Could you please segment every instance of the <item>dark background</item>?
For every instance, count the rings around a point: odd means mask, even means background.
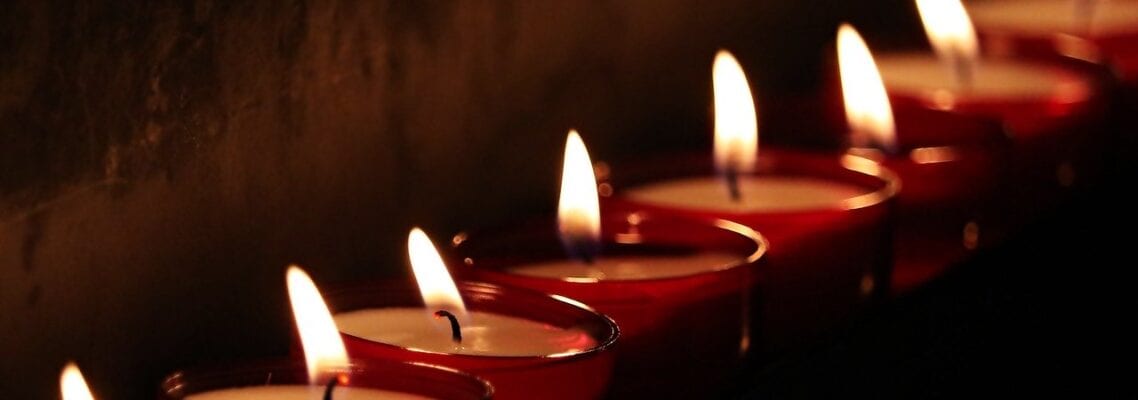
[[[499,224],[553,210],[565,131],[576,126],[599,161],[670,150],[709,147],[710,62],[717,48],[730,48],[744,64],[758,99],[764,143],[822,147],[834,144],[823,115],[831,111],[813,100],[831,69],[832,38],[839,21],[853,21],[875,50],[925,45],[909,1],[642,0],[538,1],[11,1],[0,3],[0,399],[53,398],[63,362],[76,359],[99,398],[149,398],[161,377],[179,367],[286,354],[291,326],[282,277],[286,263],[302,263],[319,283],[405,274],[402,248],[408,227],[419,224],[439,238],[460,229]],[[1134,203],[1120,191],[1095,187],[1006,246],[983,254],[931,287],[881,308],[816,345],[756,371],[737,391],[742,397],[958,397],[962,395],[1041,393],[1113,388],[1134,352],[1122,323],[1135,321],[1134,299],[1123,276],[1135,264],[1127,248]],[[1127,166],[1115,163],[1113,182],[1134,182]]]

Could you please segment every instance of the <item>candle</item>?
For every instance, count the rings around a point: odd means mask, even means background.
[[[261,386],[224,389],[208,392],[198,395],[187,396],[185,400],[261,400],[265,399],[284,400],[310,400],[319,399],[323,396],[324,388],[305,385],[273,385],[271,386]],[[382,390],[355,388],[341,388],[334,391],[334,400],[366,400],[370,399],[379,400],[412,400],[429,399],[428,397],[403,393]]]
[[[528,291],[469,282],[454,284],[440,255],[423,232],[416,227],[409,236],[408,247],[419,290],[418,296],[406,285],[398,283],[372,283],[334,288],[329,295],[336,323],[349,350],[354,356],[430,363],[473,372],[488,379],[496,387],[496,397],[510,399],[533,398],[599,398],[605,391],[613,365],[613,356],[606,350],[616,342],[618,330],[611,320],[580,305]]]
[[[290,301],[304,354],[304,365],[282,362],[270,362],[237,366],[230,369],[179,372],[171,375],[163,382],[161,395],[162,399],[229,400],[271,398],[275,399],[338,400],[357,399],[428,399],[439,398],[462,399],[488,399],[494,390],[488,383],[472,376],[438,367],[379,360],[369,361],[350,360],[328,309],[315,285],[305,272],[296,266],[290,266],[286,275]]]
[[[1103,118],[1107,105],[1107,100],[1094,76],[1070,66],[1038,61],[997,58],[982,58],[970,20],[958,1],[917,1],[918,9],[937,56],[913,54],[888,54],[875,58],[883,79],[899,115],[914,109],[935,109],[992,119],[1005,126],[1011,139],[1009,178],[1004,184],[1012,193],[1005,200],[1002,225],[1014,228],[1029,221],[1042,212],[1059,204],[1075,186],[1093,182],[1101,169],[1101,150],[1106,136],[1102,131]]]
[[[1043,58],[1066,58],[1107,65],[1120,80],[1133,88],[1138,82],[1138,1],[1056,0],[1022,0],[1018,1],[994,1],[972,2],[968,4],[969,13],[976,25],[986,47],[998,53]]]
[[[391,307],[379,309],[365,309],[338,313],[335,318],[340,331],[344,334],[376,342],[380,342],[419,351],[456,354],[521,357],[528,356],[546,356],[565,353],[569,354],[582,352],[596,346],[596,342],[586,331],[576,328],[562,328],[526,319],[485,312],[469,312],[469,321],[462,326],[462,343],[457,345],[448,333],[440,333],[438,320],[425,316],[422,308],[409,308]]]
[[[644,213],[600,213],[596,179],[584,143],[574,130],[567,137],[556,227],[547,221],[518,225],[499,230],[457,235],[453,241],[458,258],[469,267],[463,271],[474,279],[533,289],[577,299],[612,317],[621,326],[621,344],[617,349],[616,371],[610,395],[614,397],[713,396],[724,389],[748,345],[748,310],[754,270],[766,248],[762,238],[754,231],[724,220],[667,218]]]
[[[60,379],[60,387],[63,400],[95,400],[80,370],[74,362],[68,362],[61,372]]]
[[[742,68],[728,52],[719,52],[712,67],[715,105],[714,156],[683,154],[641,159],[633,163],[611,166],[604,177],[602,204],[606,212],[640,212],[696,218],[720,218],[736,221],[762,232],[771,243],[768,266],[756,272],[760,287],[750,339],[761,353],[777,352],[801,343],[852,316],[876,297],[888,292],[889,282],[892,199],[899,185],[891,172],[866,159],[854,156],[759,148],[755,108]]]
[[[951,265],[960,261],[980,245],[980,233],[989,230],[991,206],[1006,166],[1007,143],[1000,126],[985,118],[975,118],[937,110],[925,110],[903,114],[902,124],[895,125],[890,104],[870,50],[853,27],[843,23],[838,32],[838,57],[843,99],[853,152],[867,154],[893,171],[901,178],[904,188],[898,195],[898,222],[894,250],[892,289],[896,292],[908,291],[936,277]]]

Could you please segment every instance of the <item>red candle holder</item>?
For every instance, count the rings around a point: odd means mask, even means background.
[[[892,154],[856,149],[850,150],[877,160],[901,179],[903,188],[897,195],[898,204],[892,288],[894,293],[905,293],[937,277],[949,267],[966,259],[972,251],[1000,243],[1008,234],[1009,228],[1000,224],[999,193],[1003,183],[1007,180],[1011,144],[1000,125],[995,120],[934,110],[918,110],[914,109],[896,118],[898,151]]]
[[[392,397],[380,397],[377,392],[375,399],[388,398],[408,398],[395,395],[418,396],[423,398],[465,400],[491,399],[494,392],[493,387],[483,379],[458,371],[435,366],[382,360],[360,360],[356,359],[344,372],[348,382],[336,387],[338,391],[359,389],[384,391],[393,393]],[[181,400],[211,392],[231,390],[251,390],[279,389],[295,385],[297,393],[305,391],[304,386],[309,386],[306,363],[296,360],[274,360],[210,369],[193,369],[176,372],[165,378],[161,385],[158,400]],[[234,398],[272,398],[281,392],[271,394],[261,393],[233,393]],[[216,392],[217,398],[226,398]],[[324,389],[311,385],[311,389]],[[372,398],[363,396],[351,398]]]
[[[889,85],[888,75],[884,73],[895,116],[899,119],[912,118],[911,113],[923,114],[927,110],[938,110],[957,113],[969,117],[990,118],[1004,126],[1011,141],[1008,180],[1005,184],[1001,216],[1006,219],[1000,225],[1021,227],[1045,211],[1053,209],[1066,200],[1075,188],[1089,186],[1099,179],[1104,169],[1103,155],[1108,139],[1106,126],[1109,101],[1099,79],[1087,70],[1059,64],[1037,62],[1029,65],[1053,73],[1062,81],[1051,94],[1035,96],[1007,95],[974,95],[967,92],[901,89]],[[879,66],[889,62],[889,57],[880,57]]]
[[[591,337],[593,346],[580,351],[540,356],[503,356],[443,353],[410,348],[374,341],[340,332],[350,356],[367,359],[386,359],[439,365],[473,373],[486,379],[494,385],[497,399],[589,399],[604,396],[609,383],[615,358],[611,349],[621,334],[613,321],[581,304],[522,289],[472,282],[458,282],[457,286],[468,310],[516,317],[544,323],[555,327],[581,329]],[[324,295],[333,314],[365,309],[399,307],[422,308],[422,299],[417,287],[409,282],[392,282],[388,281],[332,288]]]
[[[636,200],[622,195],[624,191],[645,184],[692,177],[715,177],[714,167],[710,155],[692,154],[639,160],[640,162],[612,166],[603,177],[601,205],[603,211],[622,213],[645,211],[651,213],[697,218],[720,218],[738,222],[762,232],[771,244],[765,268],[756,270],[758,284],[751,338],[758,353],[776,352],[805,342],[860,311],[875,298],[883,298],[888,292],[891,265],[894,196],[900,184],[892,173],[863,158],[830,154],[821,154],[764,148],[759,152],[757,176],[804,177],[844,183],[863,189],[862,194],[831,204],[800,210],[737,212],[675,207]],[[843,165],[843,159],[866,168],[859,172]]]
[[[617,350],[617,366],[611,394],[615,398],[634,398],[708,396],[724,389],[749,345],[748,322],[753,275],[767,249],[765,239],[753,230],[728,221],[704,219],[692,220],[641,213],[602,213],[601,252],[597,259],[639,260],[650,270],[655,260],[698,256],[702,254],[723,254],[731,261],[714,265],[688,259],[698,271],[677,275],[631,279],[562,278],[527,275],[515,271],[523,266],[568,260],[552,221],[534,222],[496,231],[457,235],[454,240],[455,253],[467,266],[462,273],[475,279],[528,288],[569,297],[586,303],[609,315],[620,325],[622,338]]]

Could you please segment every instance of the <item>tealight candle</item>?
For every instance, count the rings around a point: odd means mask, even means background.
[[[985,46],[995,52],[1012,55],[1045,58],[1058,56],[1108,65],[1121,80],[1130,85],[1138,85],[1138,1],[1070,0],[1019,0],[1015,1],[974,1],[967,4],[969,13]]]
[[[222,369],[191,370],[171,374],[162,384],[160,399],[199,400],[284,399],[329,400],[488,399],[494,390],[487,382],[470,375],[433,366],[381,360],[362,361],[349,359],[324,300],[308,275],[298,267],[290,266],[286,275],[290,300],[304,354],[305,363],[274,361],[248,364]]]
[[[898,195],[898,217],[892,285],[894,292],[905,292],[936,277],[948,267],[962,260],[981,244],[981,226],[987,243],[991,224],[990,215],[994,196],[1005,173],[1008,144],[1000,126],[991,120],[935,110],[914,110],[903,115],[895,126],[890,105],[869,49],[853,27],[844,23],[838,30],[838,57],[844,107],[852,145],[850,152],[866,155],[885,165],[902,179],[904,189]]]
[[[462,270],[474,279],[554,293],[581,301],[612,317],[621,326],[621,344],[617,349],[617,363],[611,395],[616,398],[633,397],[712,396],[723,390],[748,346],[749,299],[756,265],[766,248],[762,237],[750,229],[723,220],[666,218],[645,213],[600,213],[593,168],[584,145],[575,131],[567,139],[557,226],[545,222],[494,231],[457,235],[453,241],[458,258],[469,267]]]
[[[727,51],[719,53],[713,66],[715,109],[714,156],[691,154],[645,158],[609,167],[602,179],[602,208],[607,212],[635,213],[639,211],[692,218],[719,218],[735,221],[760,231],[771,243],[767,268],[755,271],[760,285],[750,338],[761,352],[781,351],[839,324],[888,291],[892,236],[892,200],[900,184],[890,172],[867,159],[849,155],[766,149],[758,151],[757,113],[742,68]]]
[[[936,54],[887,54],[876,57],[877,64],[897,112],[903,114],[914,108],[928,108],[990,118],[1005,126],[1012,141],[1009,181],[1004,184],[1012,194],[1003,198],[1007,226],[1019,226],[1062,201],[1074,185],[1093,181],[1101,169],[1101,149],[1106,136],[1102,129],[1108,102],[1096,76],[1071,66],[1028,60],[982,57],[971,22],[959,1],[917,0],[918,9]]]
[[[409,237],[409,250],[420,293],[409,285],[397,282],[376,282],[333,288],[328,295],[336,323],[349,352],[356,357],[429,363],[469,371],[485,378],[496,387],[496,397],[507,399],[585,399],[602,397],[606,391],[613,366],[613,355],[608,350],[616,341],[620,331],[610,319],[576,303],[525,290],[472,282],[453,283],[440,256],[422,230],[415,229]]]

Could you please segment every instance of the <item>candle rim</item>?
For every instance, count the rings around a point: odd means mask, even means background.
[[[296,386],[321,387],[307,381],[307,365],[303,359],[272,357],[248,360],[232,363],[216,362],[178,369],[164,377],[159,388],[160,399],[181,399],[192,395],[221,390],[266,386]],[[403,368],[410,366],[410,370],[420,373],[433,374],[432,377],[452,377],[464,381],[461,383],[479,387],[481,399],[492,399],[496,390],[492,383],[482,377],[470,372],[446,366],[416,361],[408,361],[388,359],[350,358],[345,372],[354,378],[369,371],[391,368]],[[385,386],[386,382],[396,382],[401,375],[384,375],[387,379],[353,379],[353,382],[364,382],[349,386],[364,389],[384,390],[422,396],[430,396],[428,394]],[[266,374],[271,378],[266,381],[260,380],[246,384],[244,378],[255,375]],[[193,387],[194,391],[187,393],[187,386]],[[291,381],[294,374],[297,380]]]
[[[746,175],[753,176],[773,175],[780,176],[803,176],[861,187],[866,192],[823,207],[799,209],[744,211],[723,210],[713,212],[728,220],[758,216],[768,216],[782,218],[819,213],[852,211],[876,206],[896,198],[902,187],[902,182],[897,174],[877,161],[866,157],[851,154],[844,150],[837,152],[812,152],[789,149],[768,147],[759,156],[756,170]],[[714,178],[714,172],[702,165],[707,156],[694,152],[669,155],[669,159],[681,158],[677,164],[696,161],[697,167],[682,171],[660,171],[657,167],[648,173],[651,177],[644,179],[636,179],[632,182],[618,184],[610,182],[611,174],[604,183],[612,186],[612,192],[607,197],[628,198],[623,193],[637,187],[665,180],[685,177],[696,178]],[[866,180],[876,180],[875,185],[854,179],[841,179],[812,170],[795,169],[794,164],[803,159],[807,161],[829,161],[832,156],[834,163],[825,169],[865,176]],[[662,209],[674,209],[677,207],[654,205]],[[693,208],[680,208],[686,211],[700,211]],[[783,171],[788,166],[796,172]],[[612,170],[620,169],[614,166]]]
[[[1040,95],[1024,94],[1005,95],[988,93],[970,93],[952,89],[956,104],[980,105],[996,103],[1010,103],[1022,105],[1038,104],[1041,108],[1057,101],[1074,104],[1091,102],[1102,95],[1093,78],[1077,72],[1072,68],[1041,60],[1015,57],[995,57],[981,55],[979,70],[983,70],[985,65],[994,63],[1043,70],[1049,75],[1059,77],[1049,90]],[[898,90],[895,83],[891,86],[889,76],[884,71],[890,62],[927,62],[940,66],[944,65],[934,54],[918,51],[887,52],[875,55],[889,97],[899,96],[919,99],[923,101],[932,101],[937,90]],[[1084,84],[1089,89],[1086,95],[1076,99],[1062,99],[1062,85],[1074,82]]]
[[[461,280],[456,281],[460,294],[477,294],[490,290],[506,295],[528,297],[532,300],[535,296],[583,311],[600,326],[605,330],[598,335],[588,329],[582,329],[595,340],[596,344],[588,348],[577,351],[538,355],[461,354],[408,347],[377,341],[340,331],[342,337],[354,339],[376,345],[415,353],[484,360],[490,359],[506,361],[533,360],[543,360],[543,364],[549,362],[564,362],[596,356],[614,346],[621,335],[621,329],[611,317],[582,302],[562,296],[523,288],[511,287],[478,281]],[[337,298],[351,292],[378,288],[404,290],[399,281],[385,280],[381,281],[333,288],[327,298]],[[425,313],[429,309],[420,304],[387,304],[378,306],[366,306],[348,309],[337,309],[332,311],[333,317],[341,313],[371,309],[414,307],[422,307]],[[529,317],[485,310],[480,302],[472,302],[466,306],[470,312],[476,311],[529,320],[534,322],[553,325],[552,322],[539,320]]]

